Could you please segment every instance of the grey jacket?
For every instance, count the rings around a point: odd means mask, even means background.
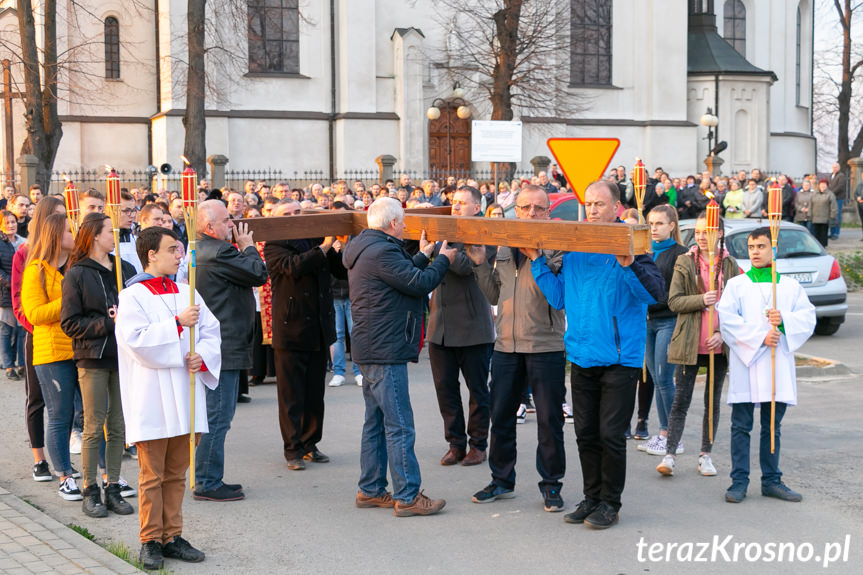
[[[430,301],[429,331],[429,342],[449,347],[461,347],[492,343],[495,339],[495,331],[490,306],[482,292],[473,273],[473,263],[465,253],[463,244],[451,244],[459,250],[440,284],[432,293]],[[487,253],[487,261],[493,261],[495,253],[494,248],[488,248]]]
[[[199,234],[196,249],[196,288],[210,309],[219,321],[222,340],[221,350],[223,371],[248,369],[252,367],[252,342],[254,334],[255,304],[252,288],[263,285],[268,279],[267,268],[254,245],[241,252],[228,242]]]
[[[493,266],[487,262],[473,268],[480,289],[490,303],[498,306],[495,324],[497,334],[494,349],[504,353],[539,353],[564,351],[565,311],[552,308],[534,280],[529,259],[522,254],[520,264],[516,267],[516,251],[508,247],[499,247]],[[546,261],[552,271],[557,273],[562,263],[562,252],[544,251]]]

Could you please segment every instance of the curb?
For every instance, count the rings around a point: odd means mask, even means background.
[[[797,378],[805,378],[843,376],[853,374],[853,371],[844,364],[838,361],[797,353],[794,359],[812,360],[826,364],[824,367],[806,366],[797,366]]]

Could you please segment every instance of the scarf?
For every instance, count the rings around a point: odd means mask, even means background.
[[[654,262],[660,254],[673,246],[677,243],[674,237],[670,237],[660,242],[651,241],[651,248],[653,252],[653,256]]]

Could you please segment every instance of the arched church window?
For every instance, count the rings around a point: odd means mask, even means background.
[[[612,57],[612,0],[570,0],[571,9],[570,30],[571,34],[570,47],[570,82],[574,85],[611,85]]]
[[[724,37],[735,50],[745,57],[746,33],[746,8],[741,0],[726,0],[724,6],[724,28],[723,26]]]
[[[292,74],[299,74],[299,19],[298,0],[248,0],[248,65],[250,73],[273,74],[287,73]]]
[[[105,79],[120,79],[120,52],[119,23],[116,17],[111,16],[104,19],[105,66]]]

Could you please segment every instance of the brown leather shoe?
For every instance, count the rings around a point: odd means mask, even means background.
[[[441,460],[441,465],[447,466],[454,465],[465,459],[466,453],[464,449],[457,448],[455,447],[451,447]]]
[[[464,458],[461,463],[464,466],[470,466],[477,465],[485,461],[487,457],[486,451],[479,450],[472,447]]]
[[[434,500],[427,497],[421,491],[411,503],[405,504],[396,501],[394,508],[394,515],[398,517],[404,517],[416,515],[432,515],[437,513],[445,507],[446,501],[442,499]]]
[[[368,496],[359,491],[355,503],[357,508],[370,508],[374,507],[385,508],[392,508],[394,505],[394,501],[391,494],[388,492],[378,496]]]

